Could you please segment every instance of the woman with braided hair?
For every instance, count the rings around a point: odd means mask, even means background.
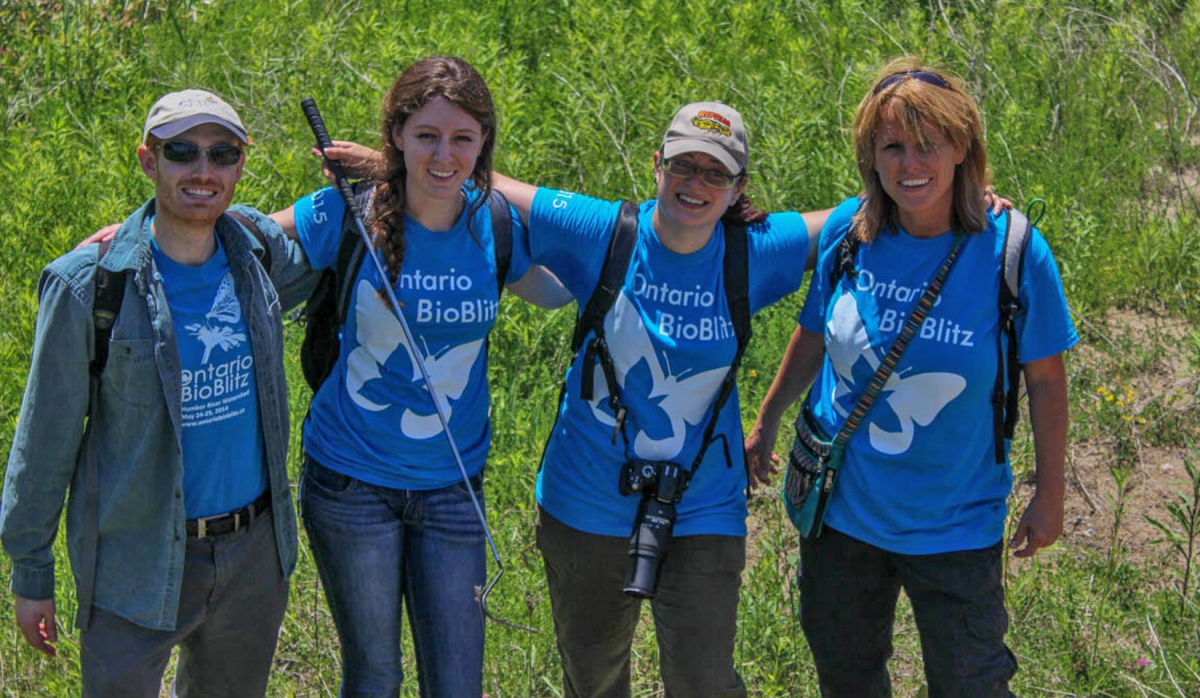
[[[343,696],[398,696],[401,683],[401,612],[405,603],[413,635],[421,696],[476,697],[482,694],[483,620],[474,594],[486,581],[486,537],[416,362],[425,363],[477,497],[482,500],[481,477],[490,446],[486,337],[496,318],[501,280],[518,296],[549,308],[569,301],[554,278],[530,263],[525,225],[505,202],[502,209],[511,229],[511,252],[507,273],[500,270],[493,237],[494,214],[489,203],[496,120],[494,104],[484,80],[472,66],[458,58],[433,57],[417,61],[400,75],[383,101],[382,148],[364,221],[384,260],[389,278],[418,346],[408,346],[372,263],[359,266],[341,332],[340,353],[331,373],[315,393],[304,426],[305,463],[300,488],[302,517],[341,642]],[[336,265],[347,206],[336,191],[326,187],[272,217],[298,237],[315,270]]]

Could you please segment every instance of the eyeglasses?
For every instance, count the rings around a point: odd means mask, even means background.
[[[905,80],[910,79],[945,89],[950,89],[950,83],[942,76],[930,71],[918,70],[907,70],[889,75],[881,80],[872,91],[872,95],[876,95],[882,91]]]
[[[205,148],[201,148],[195,144],[184,141],[168,141],[161,144],[162,155],[169,161],[177,163],[190,163],[196,160],[201,152],[206,152],[209,163],[215,166],[231,166],[238,163],[243,153],[243,148],[234,145],[220,144]]]
[[[704,169],[682,160],[671,159],[663,162],[663,168],[666,173],[674,177],[682,179],[688,179],[698,174],[704,184],[714,189],[727,190],[732,188],[740,175],[731,175],[719,169]]]

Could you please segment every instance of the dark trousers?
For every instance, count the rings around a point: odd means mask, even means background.
[[[186,698],[260,698],[265,695],[272,661],[287,602],[288,584],[280,568],[272,520],[269,514],[255,519],[248,528],[219,538],[188,541],[176,630],[168,631],[149,630],[94,606],[90,628],[81,634],[81,668],[84,698],[158,698],[164,671],[174,646],[181,647],[176,677],[170,693]]]
[[[826,527],[819,539],[801,542],[801,624],[813,653],[822,694],[826,698],[871,698],[892,696],[887,662],[891,655],[894,616],[901,587],[910,599],[919,633],[930,698],[981,698],[1013,696],[1007,686],[1017,667],[1016,659],[1004,643],[1007,621],[1001,573],[1003,549],[1001,542],[988,548],[929,555],[904,555],[888,552]]]
[[[563,698],[630,698],[630,655],[632,640],[640,614],[641,600],[622,593],[629,565],[628,538],[589,534],[570,528],[540,509],[536,541],[544,557],[559,652],[563,663]],[[666,698],[745,698],[747,691],[732,662],[741,572],[745,565],[745,538],[732,536],[700,535],[672,539],[660,575],[658,592],[651,604],[660,654],[661,672]]]

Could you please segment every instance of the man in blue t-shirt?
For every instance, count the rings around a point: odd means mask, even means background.
[[[55,557],[52,549],[65,496],[68,549],[77,587],[83,695],[156,697],[173,647],[181,648],[174,690],[178,695],[263,696],[287,596],[287,581],[296,561],[296,532],[286,468],[289,426],[280,305],[303,296],[311,276],[302,254],[265,216],[248,209],[238,215],[255,233],[226,213],[243,169],[248,138],[238,114],[220,98],[198,89],[166,94],[151,108],[137,154],[142,170],[155,184],[155,197],[124,221],[107,250],[88,244],[55,260],[43,271],[31,370],[7,469],[0,520],[0,539],[13,562],[12,585],[17,625],[31,646],[52,657],[56,652]],[[119,303],[109,339],[98,339],[105,300]]]

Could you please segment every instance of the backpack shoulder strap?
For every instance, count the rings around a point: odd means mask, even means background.
[[[1005,441],[1012,438],[1019,415],[1020,365],[1017,344],[1015,317],[1020,312],[1019,289],[1025,255],[1032,227],[1027,217],[1014,208],[1008,211],[1001,262],[998,305],[999,317],[999,330],[997,334],[997,374],[992,396],[993,412],[994,452],[996,464],[1005,463]],[[1007,352],[1002,348],[1007,337]]]
[[[729,224],[725,226],[725,252],[723,262],[725,291],[738,344],[738,356],[739,360],[752,333],[749,297],[748,234],[744,225]]]
[[[1000,291],[1002,304],[1006,302],[1016,302],[1019,292],[1019,285],[1031,227],[1029,220],[1024,214],[1012,208],[1008,213],[1008,223],[1006,228],[1001,272],[1003,281]]]
[[[497,272],[498,298],[502,295],[511,263],[512,255],[512,222],[508,200],[498,190],[492,189],[488,198],[488,204],[491,215],[494,254]]]
[[[637,205],[629,201],[621,202],[598,282],[575,325],[572,341],[572,355],[577,354],[589,332],[595,334],[585,353],[581,374],[580,398],[590,401],[593,397],[595,363],[599,360],[609,392],[609,405],[617,416],[617,431],[621,431],[625,411],[620,402],[620,389],[611,355],[607,347],[604,330],[604,317],[614,304],[625,280],[637,238]]]
[[[590,330],[603,334],[603,319],[614,303],[627,274],[637,236],[637,205],[631,202],[622,202],[613,230],[598,282],[575,325],[572,343],[572,352],[578,352]]]
[[[857,274],[855,267],[855,260],[861,241],[851,226],[838,242],[835,250],[834,263],[831,271],[830,284],[831,290],[844,277],[854,278]]]
[[[365,258],[366,246],[355,224],[351,210],[347,207],[343,220],[342,230],[334,272],[339,326],[344,323],[355,279]],[[364,226],[370,219],[374,199],[375,185],[372,181],[364,180],[353,183],[353,188],[355,201],[364,218]]]
[[[586,351],[581,365],[580,398],[589,401],[593,399],[595,365],[599,360],[609,393],[607,401],[615,416],[613,440],[615,446],[618,434],[624,436],[625,409],[620,400],[620,387],[615,376],[615,367],[604,337],[604,317],[614,304],[625,279],[637,239],[638,215],[638,204],[626,201],[620,204],[598,281],[574,326],[571,347],[571,362],[575,360],[589,332],[596,333]],[[568,384],[564,381],[560,389],[559,400],[560,407],[566,397]]]
[[[111,271],[99,265],[100,260],[104,257],[111,243],[111,239],[99,243],[94,283],[93,320],[95,335],[95,345],[94,358],[90,365],[91,372],[96,378],[102,373],[107,361],[109,345],[113,326],[121,307],[125,290],[126,271]]]
[[[92,435],[94,410],[99,397],[102,373],[107,361],[112,331],[123,301],[127,271],[111,271],[99,265],[111,244],[110,239],[99,243],[94,281],[93,315],[94,335],[94,356],[89,365],[89,398],[86,424],[81,447],[80,460],[83,464],[82,515],[85,522],[80,564],[76,569],[78,577],[78,605],[75,623],[80,631],[89,629],[95,585],[99,522],[99,475],[95,452],[96,446]]]
[[[271,268],[271,252],[264,234],[254,221],[248,217],[238,212],[230,210],[226,212],[255,237],[260,245],[261,251],[254,251],[261,265],[269,272]]]

